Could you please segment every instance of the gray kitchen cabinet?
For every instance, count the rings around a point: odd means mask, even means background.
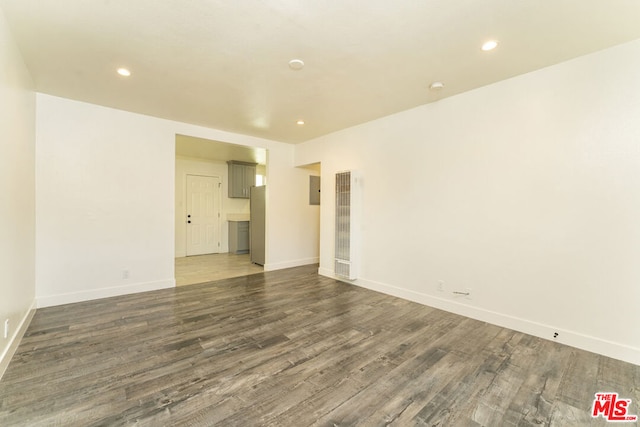
[[[256,163],[252,163],[237,161],[228,161],[228,198],[244,198],[248,199],[250,196],[250,188],[256,185]]]
[[[229,252],[236,254],[244,254],[249,252],[249,221],[229,221]]]

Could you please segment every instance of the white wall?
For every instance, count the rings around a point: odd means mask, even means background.
[[[293,166],[293,146],[286,144],[126,112],[38,93],[36,160],[37,204],[37,228],[36,293],[39,307],[165,287],[174,286],[175,218],[175,135],[180,134],[250,146],[259,146],[269,150],[267,210],[267,270],[313,262],[317,258],[317,250],[313,244],[298,237],[302,233],[296,228],[305,222],[303,206],[291,188],[305,178],[305,174]],[[125,270],[129,272],[129,278],[122,277]]]
[[[19,328],[28,318],[34,303],[35,293],[35,277],[34,273],[35,253],[35,168],[34,164],[35,128],[35,95],[33,91],[31,78],[8,29],[2,10],[0,8],[0,135],[0,245],[0,378],[20,337]],[[9,319],[9,335],[4,339],[4,321]]]
[[[186,224],[185,220],[186,214],[186,196],[185,192],[186,188],[186,177],[188,174],[220,177],[222,185],[221,228],[221,245],[220,252],[224,253],[228,252],[228,227],[227,214],[249,214],[250,208],[249,199],[228,198],[228,167],[227,162],[198,159],[183,157],[176,157],[176,174],[175,178],[176,182],[176,198],[175,202],[176,206],[176,212],[175,225],[176,229],[175,240],[175,251],[176,257],[182,257],[186,256]]]
[[[333,234],[333,174],[344,169],[358,169],[363,175],[363,226],[360,275],[357,284],[550,339],[559,331],[558,341],[640,364],[640,217],[640,41],[636,41],[313,140],[296,147],[296,165],[322,161],[323,181],[321,255],[321,273],[332,276]],[[472,299],[456,297],[450,292],[472,288]],[[445,292],[437,292],[438,280],[445,281]]]
[[[36,290],[39,307],[138,291],[174,286],[173,249],[175,135],[171,133],[170,126],[153,118],[38,94],[36,159],[37,203],[36,224],[37,228]]]
[[[308,206],[309,176],[316,173],[306,169],[292,167],[294,146],[286,143],[280,150],[269,149],[267,159],[267,192],[266,196],[267,210],[266,214],[267,228],[266,232],[267,244],[267,261],[264,267],[266,271],[303,265],[318,263],[319,259],[318,247],[317,206]]]
[[[300,191],[306,191],[304,203],[305,205],[305,219],[306,223],[303,227],[306,231],[304,238],[312,242],[318,253],[315,263],[319,263],[320,237],[321,232],[320,223],[321,205],[309,205],[310,176],[321,177],[321,166],[318,162],[316,164],[300,166],[305,170],[307,176],[305,179],[306,185],[305,189]]]

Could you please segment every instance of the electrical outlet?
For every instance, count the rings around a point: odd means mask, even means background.
[[[437,291],[442,292],[444,292],[444,281],[440,280],[439,280],[437,284]]]
[[[4,323],[4,338],[7,339],[9,334],[9,319],[6,319]]]
[[[129,270],[123,270],[122,273],[122,279],[128,279],[130,277],[130,273]]]

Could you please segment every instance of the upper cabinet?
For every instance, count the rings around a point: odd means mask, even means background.
[[[228,181],[228,198],[250,198],[250,188],[256,184],[256,163],[252,163],[237,161],[228,161],[229,174]]]

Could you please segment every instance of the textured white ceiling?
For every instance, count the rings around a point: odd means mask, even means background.
[[[40,92],[170,119],[293,143],[305,140],[521,74],[640,37],[640,0],[284,0],[0,0],[0,5]],[[501,40],[498,49],[488,53],[480,51],[481,42],[491,38]],[[291,71],[286,63],[293,58],[303,59],[307,65],[300,71]],[[446,87],[435,94],[427,89],[433,80],[443,81]],[[131,68],[132,76],[124,79],[114,72],[120,66]],[[296,120],[305,119],[306,126],[297,126]]]

